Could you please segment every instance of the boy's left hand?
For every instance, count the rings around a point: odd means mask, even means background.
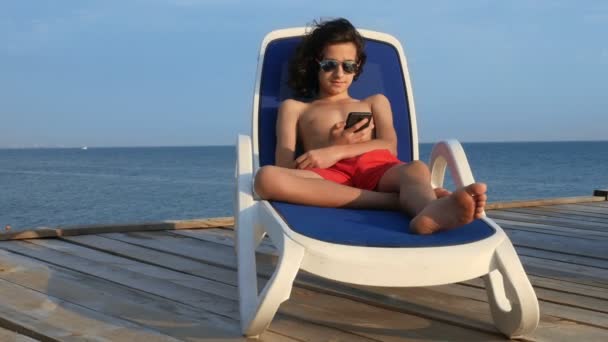
[[[375,128],[374,124],[373,119],[367,119],[359,122],[352,127],[346,129],[344,121],[339,122],[331,128],[331,137],[333,145],[341,145],[358,143],[367,141],[372,140],[373,136],[373,129]],[[365,125],[369,120],[369,126],[365,128],[358,132],[355,132]]]
[[[305,153],[298,157],[295,161],[296,167],[297,169],[318,168],[327,168],[332,166],[339,160],[339,156],[328,147],[309,151]]]

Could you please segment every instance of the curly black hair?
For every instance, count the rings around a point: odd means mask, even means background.
[[[350,42],[356,46],[358,67],[354,77],[355,81],[361,73],[367,57],[364,50],[364,40],[352,24],[347,20],[343,18],[339,18],[329,21],[313,22],[314,29],[305,36],[297,48],[289,66],[289,79],[288,83],[297,96],[308,98],[314,97],[318,92],[318,77],[319,67],[318,60],[323,58],[322,54],[325,47],[329,44],[345,43]]]

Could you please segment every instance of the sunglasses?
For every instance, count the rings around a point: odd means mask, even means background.
[[[339,61],[331,59],[325,59],[318,62],[321,69],[325,72],[330,72],[336,70],[341,63],[344,72],[350,74],[357,72],[358,66],[355,61],[344,61],[340,63]]]

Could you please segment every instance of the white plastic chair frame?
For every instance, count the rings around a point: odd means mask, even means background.
[[[253,176],[259,167],[258,137],[257,126],[260,83],[263,59],[267,45],[274,39],[305,35],[305,27],[272,31],[263,40],[259,56],[253,105],[252,126],[252,137],[239,134],[237,143],[235,221],[241,325],[243,335],[255,337],[262,333],[270,323],[282,302],[289,298],[294,280],[299,269],[333,280],[361,285],[382,286],[429,286],[454,283],[480,277],[484,280],[493,319],[498,329],[508,337],[520,337],[533,331],[539,323],[539,310],[537,298],[511,242],[501,228],[484,214],[483,220],[495,229],[496,233],[486,239],[461,245],[441,247],[391,248],[352,246],[330,243],[310,238],[293,231],[269,203],[256,197],[253,191]],[[465,154],[460,144],[454,140],[437,143],[433,149],[430,163],[433,187],[442,186],[446,168],[450,170],[456,187],[460,187],[473,183],[474,179]],[[275,272],[262,291],[258,294],[255,250],[265,235],[269,236],[277,249],[279,257]],[[358,30],[364,37],[389,43],[395,47],[400,55],[411,113],[413,138],[412,142],[414,159],[418,159],[418,145],[416,124],[411,85],[404,53],[400,43],[392,36],[374,31]]]

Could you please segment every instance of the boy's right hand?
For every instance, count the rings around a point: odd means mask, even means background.
[[[308,151],[299,156],[294,162],[296,169],[319,168],[327,168],[332,166],[341,159],[339,153],[336,153],[336,148],[332,146],[327,147]]]
[[[358,143],[364,142],[372,140],[374,126],[373,119],[366,119],[360,121],[351,127],[347,129],[344,128],[346,124],[344,121],[339,122],[333,126],[331,130],[332,142],[333,145],[342,145]],[[369,126],[365,128],[358,132],[355,132],[365,125],[369,120],[370,122]]]

